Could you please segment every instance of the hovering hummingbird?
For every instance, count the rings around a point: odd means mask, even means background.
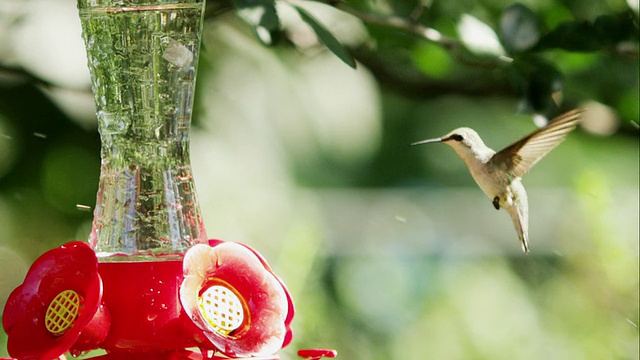
[[[520,179],[541,159],[562,142],[568,133],[576,128],[584,109],[574,109],[554,119],[545,126],[516,142],[497,152],[486,146],[477,133],[472,129],[464,127],[456,129],[442,137],[415,142],[410,146],[441,142],[450,146],[466,164],[473,178],[486,195],[491,199],[496,211],[503,207],[511,217],[519,237],[522,248],[525,253],[529,253],[528,234],[528,204],[526,191]]]

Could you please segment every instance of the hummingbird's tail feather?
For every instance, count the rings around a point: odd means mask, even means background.
[[[507,209],[512,219],[515,228],[519,238],[522,249],[524,253],[529,253],[528,230],[528,217],[527,210],[520,206],[515,204]]]
[[[507,189],[511,197],[511,201],[507,202],[504,207],[511,217],[520,241],[523,252],[528,254],[529,250],[528,235],[528,198],[524,187],[519,180],[514,180]]]

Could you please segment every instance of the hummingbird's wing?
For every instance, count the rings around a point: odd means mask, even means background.
[[[551,121],[550,123],[522,139],[508,146],[504,149],[497,153],[491,158],[490,162],[503,169],[513,177],[522,177],[541,159],[559,144],[561,143],[569,132],[576,128],[584,109],[575,109],[559,116]]]

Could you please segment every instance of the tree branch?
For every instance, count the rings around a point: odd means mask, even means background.
[[[396,29],[419,37],[438,44],[448,49],[457,48],[462,44],[456,40],[445,36],[435,29],[424,26],[418,23],[413,20],[393,15],[383,15],[367,13],[354,9],[342,1],[338,0],[313,0],[328,5],[354,16],[369,24],[374,24]]]
[[[451,52],[452,55],[459,61],[464,64],[477,67],[492,68],[502,65],[510,64],[512,60],[506,57],[497,57],[489,61],[485,58],[470,58],[469,54],[462,43],[458,40],[444,35],[436,29],[425,26],[417,22],[415,17],[420,15],[415,11],[411,18],[406,18],[394,15],[382,15],[363,12],[348,5],[341,0],[311,0],[328,5],[351,15],[359,19],[368,24],[377,25],[401,31],[436,44]]]
[[[25,70],[21,68],[13,67],[5,65],[0,62],[0,84],[3,78],[7,78],[25,82],[49,88],[57,86],[48,81],[38,77]]]
[[[492,96],[499,96],[507,98],[513,98],[519,96],[514,89],[513,84],[507,76],[497,76],[496,72],[475,71],[474,81],[468,81],[464,77],[448,80],[439,80],[427,77],[417,71],[411,71],[404,67],[390,64],[382,57],[363,48],[354,50],[354,55],[362,65],[369,69],[376,79],[387,88],[408,98],[415,98],[419,99],[432,98],[453,94],[465,96],[481,97]]]

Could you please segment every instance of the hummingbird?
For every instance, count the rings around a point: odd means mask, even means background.
[[[486,146],[478,134],[473,129],[465,127],[458,128],[439,138],[423,140],[411,144],[411,146],[433,143],[443,143],[449,145],[466,164],[474,180],[491,201],[496,210],[505,209],[511,217],[524,253],[529,253],[528,226],[528,201],[526,191],[520,179],[540,160],[564,140],[568,133],[575,129],[585,109],[575,109],[559,116],[543,127],[497,152]]]

